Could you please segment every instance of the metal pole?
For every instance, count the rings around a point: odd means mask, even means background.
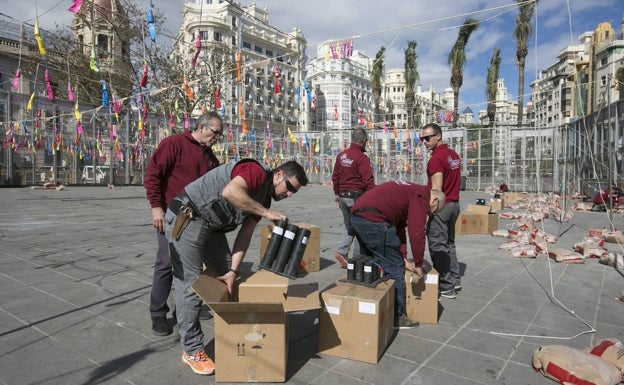
[[[9,185],[13,184],[14,178],[14,171],[13,151],[12,146],[7,146],[7,182]],[[12,97],[11,88],[9,87],[7,95],[7,119],[6,119],[9,125],[12,120]]]
[[[129,124],[130,126],[129,117],[130,112],[129,109],[126,113],[125,126],[124,143],[125,141],[125,184],[130,185],[130,168],[131,162],[130,163],[129,129]]]

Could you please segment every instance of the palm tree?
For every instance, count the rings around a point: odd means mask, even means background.
[[[451,67],[451,77],[450,82],[453,89],[454,97],[454,102],[453,125],[455,128],[458,116],[459,90],[463,83],[463,71],[466,60],[465,49],[471,35],[479,26],[479,21],[470,17],[463,24],[459,31],[458,37],[448,56],[448,63]]]
[[[515,0],[519,7],[519,13],[516,18],[516,26],[514,31],[514,35],[516,42],[516,56],[519,74],[518,79],[518,127],[522,127],[523,113],[524,76],[526,56],[528,55],[528,50],[527,43],[532,33],[531,20],[535,10],[535,6],[538,0],[531,1],[523,0]]]
[[[489,119],[489,127],[493,127],[495,118],[496,110],[496,100],[498,79],[501,60],[500,55],[500,49],[494,48],[493,55],[490,64],[487,70],[486,89],[486,95],[488,100],[487,111],[487,115]]]
[[[412,40],[413,41],[408,41],[408,47],[405,51],[405,62],[404,66],[405,72],[405,82],[406,86],[405,95],[405,99],[407,115],[407,128],[413,128],[415,103],[415,94],[414,90],[416,82],[419,78],[419,75],[417,70],[416,59],[417,58],[416,51],[417,42]]]
[[[384,63],[383,56],[386,48],[382,46],[377,53],[373,66],[371,75],[372,79],[372,90],[374,106],[374,114],[375,120],[381,120],[380,111],[380,102],[382,90],[382,81],[384,69]]]

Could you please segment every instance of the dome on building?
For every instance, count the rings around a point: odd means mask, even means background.
[[[87,0],[83,2],[80,12],[89,18],[91,11],[91,7],[93,3],[93,10],[95,18],[102,18],[110,20],[115,18],[115,15],[119,13],[119,12],[123,12],[123,8],[118,0]]]
[[[473,112],[470,107],[466,107],[463,111],[462,114],[473,114]]]

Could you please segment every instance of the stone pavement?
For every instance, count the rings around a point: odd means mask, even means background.
[[[152,268],[155,258],[156,240],[142,186],[124,186],[111,190],[105,187],[69,187],[63,191],[22,188],[0,188],[0,383],[8,385],[36,384],[144,384],[157,385],[214,383],[214,378],[195,375],[180,362],[181,350],[176,329],[171,337],[152,336],[148,307]],[[541,256],[536,259],[513,259],[497,248],[503,240],[486,235],[457,236],[458,253],[464,270],[463,289],[457,299],[441,299],[440,323],[399,332],[377,365],[317,354],[317,311],[291,314],[291,324],[288,384],[555,384],[531,368],[532,352],[541,345],[560,344],[584,349],[604,337],[624,339],[624,304],[614,299],[624,287],[623,274],[592,259],[581,265],[556,264]],[[311,185],[289,200],[273,205],[287,214],[291,221],[321,225],[321,270],[298,279],[317,282],[322,290],[343,273],[333,258],[342,227],[340,213],[333,203],[329,186]],[[556,246],[569,248],[583,237],[589,228],[611,227],[605,213],[577,212],[570,222],[560,224],[549,219],[543,222],[545,231],[561,236]],[[255,269],[259,258],[259,226],[246,259],[244,269]],[[488,195],[481,192],[463,192],[462,207]],[[213,320],[202,320],[209,350],[213,335]],[[623,215],[613,214],[614,227],[624,229]],[[501,228],[512,222],[500,221]]]

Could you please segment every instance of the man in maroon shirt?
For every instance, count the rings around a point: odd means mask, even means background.
[[[424,259],[427,217],[440,211],[445,206],[445,196],[440,190],[430,190],[427,186],[419,185],[404,181],[390,181],[381,184],[363,194],[353,205],[349,225],[349,233],[355,235],[360,243],[362,254],[380,258],[385,277],[394,279],[395,299],[395,326],[402,329],[414,327],[418,325],[406,318],[404,306],[404,289],[405,283],[404,274],[405,268],[414,272],[421,278],[423,274],[422,266]],[[407,257],[406,226],[410,242],[413,262],[406,263]]]
[[[195,129],[176,135],[170,136],[162,140],[151,157],[147,168],[144,182],[147,198],[151,207],[153,225],[157,232],[158,247],[150,299],[150,311],[152,322],[152,331],[155,335],[164,336],[172,334],[172,327],[167,323],[166,315],[169,310],[167,302],[171,289],[173,277],[169,253],[168,242],[164,234],[164,217],[166,209],[173,198],[187,185],[215,167],[219,166],[219,161],[210,148],[223,138],[223,127],[221,117],[216,113],[210,112],[203,115],[198,119]]]
[[[430,218],[427,231],[430,256],[434,267],[439,273],[439,288],[441,296],[447,298],[456,298],[457,290],[461,290],[461,279],[455,244],[455,224],[460,212],[459,202],[461,178],[461,159],[457,153],[448,147],[442,140],[442,131],[440,126],[433,122],[424,126],[421,132],[420,139],[431,152],[431,156],[427,164],[428,186],[433,190],[440,190],[446,195],[446,204],[443,210]]]
[[[339,207],[343,215],[343,219],[345,226],[340,244],[337,250],[336,258],[342,268],[346,268],[349,250],[353,241],[353,236],[348,235],[346,228],[350,214],[351,208],[358,197],[375,186],[372,169],[369,157],[365,153],[365,149],[368,139],[366,131],[361,128],[357,128],[353,131],[351,144],[349,148],[339,153],[336,159],[332,175],[332,180],[335,197],[335,201]],[[357,256],[360,252],[358,243],[356,242],[353,255]]]

